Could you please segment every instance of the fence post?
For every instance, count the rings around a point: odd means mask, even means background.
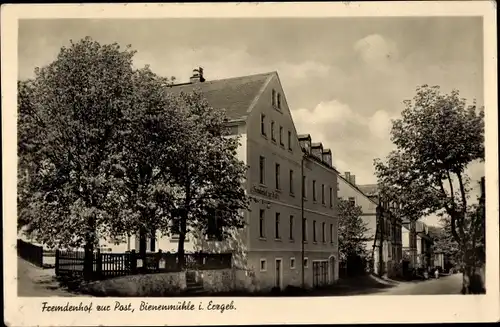
[[[59,266],[60,250],[58,249],[56,249],[55,256],[55,272],[56,276],[59,276]]]
[[[102,256],[103,256],[99,248],[97,248],[96,259],[96,277],[99,279],[103,278],[102,277]]]
[[[131,274],[135,274],[137,270],[137,258],[135,250],[131,250],[129,258],[130,260],[130,270]]]

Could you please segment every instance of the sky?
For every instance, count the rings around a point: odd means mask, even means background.
[[[174,76],[178,82],[188,81],[194,67],[202,66],[207,80],[277,71],[298,132],[311,135],[313,142],[320,142],[332,150],[333,162],[339,171],[354,174],[358,184],[376,183],[373,165],[374,158],[384,158],[393,147],[390,138],[391,119],[397,118],[403,108],[403,100],[413,98],[417,85],[439,85],[445,93],[457,88],[463,98],[483,104],[483,44],[482,19],[474,17],[332,17],[328,18],[274,18],[202,19],[198,18],[154,19],[51,19],[23,20],[19,21],[18,56],[18,78],[23,79],[32,77],[35,67],[43,66],[54,60],[61,47],[87,36],[103,43],[129,44],[137,51],[133,64],[140,68],[148,63],[154,72],[167,77]],[[484,175],[484,164],[474,164],[468,171],[473,181]],[[431,217],[426,220],[431,225],[437,224],[437,217]]]

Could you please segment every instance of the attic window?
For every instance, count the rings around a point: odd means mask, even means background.
[[[273,88],[272,93],[272,106],[275,107],[276,105],[276,92]]]
[[[277,96],[277,108],[280,109],[281,109],[281,94],[278,93]]]

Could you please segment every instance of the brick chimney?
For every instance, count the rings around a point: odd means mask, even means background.
[[[202,67],[198,67],[200,68],[193,69],[193,74],[190,78],[190,82],[194,84],[194,83],[198,83],[206,81],[205,80],[205,78],[203,76],[203,69]]]
[[[356,176],[355,175],[351,175],[350,178],[350,183],[354,185],[356,185],[356,181],[355,178]]]
[[[345,175],[345,179],[349,182],[351,181],[350,175],[351,176],[350,172],[345,172],[344,175]]]

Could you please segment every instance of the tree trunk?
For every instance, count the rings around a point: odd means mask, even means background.
[[[142,262],[142,266],[140,270],[145,271],[147,267],[146,262],[147,254],[146,256],[147,250],[147,242],[146,231],[144,227],[141,227],[139,233],[139,257]]]
[[[184,269],[185,265],[185,248],[184,248],[187,229],[187,215],[183,215],[182,219],[181,217],[179,236],[178,245],[178,264],[180,269]]]
[[[88,227],[86,235],[84,250],[84,254],[83,275],[85,280],[90,280],[93,278],[94,270],[94,255],[95,231],[95,222],[94,217],[89,217],[88,222]]]
[[[93,277],[93,249],[94,251],[93,241],[91,238],[87,238],[86,243],[84,247],[84,279],[88,281],[92,279]]]

